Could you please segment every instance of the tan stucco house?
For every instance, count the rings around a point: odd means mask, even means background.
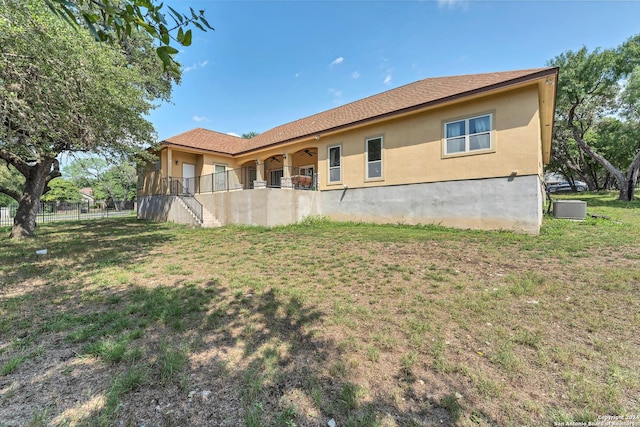
[[[365,221],[388,223],[434,223],[461,228],[506,229],[537,233],[542,222],[544,194],[542,182],[543,169],[550,157],[558,68],[542,68],[525,70],[425,79],[273,128],[251,139],[244,139],[200,128],[163,140],[159,149],[157,162],[150,164],[140,176],[138,186],[138,217],[173,221],[205,226],[233,224],[279,225],[299,221],[310,215],[322,215],[338,220]]]

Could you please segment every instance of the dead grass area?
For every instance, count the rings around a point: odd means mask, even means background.
[[[2,237],[0,256],[0,426],[46,425],[217,426],[325,426],[333,418],[339,426],[533,425],[597,421],[600,415],[638,416],[640,380],[640,246],[640,205],[615,203],[608,195],[588,195],[589,211],[613,218],[574,222],[546,219],[540,236],[423,227],[332,223],[318,218],[291,227],[198,229],[126,219],[43,225],[37,238],[17,243]],[[48,248],[47,256],[36,256],[35,249]]]

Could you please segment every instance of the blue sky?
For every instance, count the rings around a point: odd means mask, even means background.
[[[216,31],[204,33],[194,29],[193,45],[181,51],[177,59],[184,67],[182,83],[174,88],[172,104],[161,104],[150,116],[161,140],[196,127],[239,135],[251,131],[262,132],[276,126],[421,79],[431,77],[544,67],[547,61],[566,50],[616,47],[631,36],[640,32],[640,1],[479,1],[475,0],[409,1],[219,1],[169,0],[168,4],[185,14],[189,7],[206,10],[207,19]]]

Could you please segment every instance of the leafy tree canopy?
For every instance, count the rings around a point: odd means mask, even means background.
[[[45,194],[43,196],[41,200],[45,202],[53,202],[57,201],[64,202],[76,202],[80,201],[82,197],[78,187],[72,182],[59,177],[51,180],[49,184],[50,190]]]
[[[632,200],[640,168],[640,142],[638,131],[640,122],[640,36],[636,35],[615,49],[597,49],[590,51],[585,47],[577,51],[568,51],[551,60],[550,65],[560,66],[552,167],[570,176],[576,174],[589,183],[592,189],[598,177],[598,169],[605,171],[606,177],[613,179],[620,191],[620,200]]]
[[[88,32],[78,31],[52,14],[45,4],[37,0],[0,0],[0,124],[0,157],[12,172],[21,174],[25,182],[18,195],[11,187],[0,185],[0,192],[15,198],[19,203],[12,232],[13,237],[32,236],[35,228],[35,214],[40,197],[46,190],[49,182],[60,175],[56,158],[62,153],[100,153],[102,157],[144,155],[146,147],[155,143],[156,137],[153,127],[146,118],[158,99],[169,100],[173,82],[179,81],[180,73],[175,70],[166,70],[155,52],[154,39],[146,32],[134,31],[119,44],[98,43]]]
[[[135,164],[126,160],[122,160],[115,162],[108,162],[104,158],[96,157],[83,157],[75,160],[63,169],[64,175],[69,177],[78,187],[91,187],[95,200],[134,200],[136,195],[137,172]]]
[[[166,68],[178,68],[173,56],[179,52],[171,43],[183,46],[190,46],[192,41],[192,34],[191,25],[202,31],[213,30],[206,19],[204,10],[195,11],[192,7],[189,14],[183,14],[168,6],[164,9],[164,4],[153,0],[44,0],[52,12],[70,24],[77,27],[82,24],[88,29],[95,39],[102,41],[112,41],[130,37],[140,31],[144,31],[161,45],[155,50]]]

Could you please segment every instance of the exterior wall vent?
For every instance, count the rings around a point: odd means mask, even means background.
[[[556,218],[563,219],[584,220],[586,217],[586,202],[578,200],[558,200],[553,202],[553,216]]]

